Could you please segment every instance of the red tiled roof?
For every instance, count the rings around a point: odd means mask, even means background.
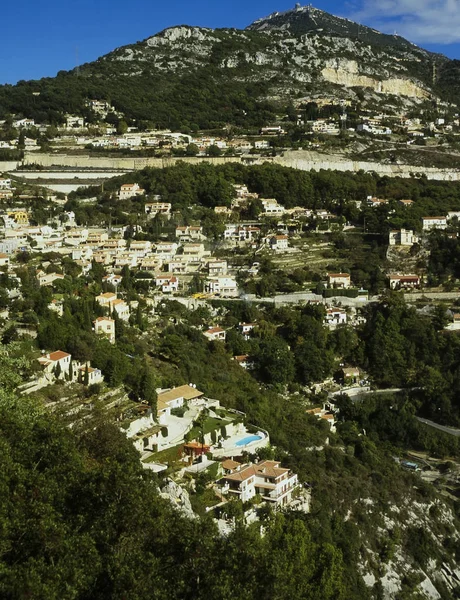
[[[64,358],[72,356],[69,354],[64,352],[59,350],[60,351],[56,351],[49,354],[49,357],[51,361],[58,361]]]

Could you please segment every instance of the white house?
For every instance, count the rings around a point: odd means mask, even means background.
[[[185,243],[183,246],[183,256],[187,258],[187,260],[200,260],[204,257],[206,253],[205,249],[204,244],[200,243]]]
[[[400,229],[402,230],[394,230],[390,231],[389,236],[389,245],[392,246],[398,245],[403,246],[411,246],[416,243],[417,243],[418,239],[412,230]]]
[[[435,229],[447,229],[447,217],[441,216],[435,216],[433,217],[422,217],[422,227],[424,231],[429,231]]]
[[[271,237],[269,240],[269,244],[271,249],[276,251],[280,251],[287,250],[289,246],[288,240],[288,236],[286,235],[278,235]]]
[[[219,482],[222,493],[239,498],[243,502],[247,502],[257,495],[261,496],[263,500],[279,508],[287,505],[291,502],[293,493],[299,486],[297,475],[292,473],[289,469],[281,468],[279,461],[272,461],[264,460],[257,464],[243,465],[239,465],[234,468],[230,469],[230,473],[224,475]]]
[[[200,241],[206,238],[203,234],[203,228],[200,226],[177,226],[175,232],[176,238],[180,240],[180,242],[195,241]]]
[[[94,322],[94,330],[97,335],[103,335],[109,339],[110,343],[115,344],[115,320],[108,317],[98,317]]]
[[[128,199],[135,196],[140,196],[145,194],[145,190],[141,188],[136,182],[132,184],[123,184],[120,188],[118,196],[120,200]]]
[[[213,259],[208,262],[208,272],[211,277],[221,275],[226,275],[228,268],[228,264],[226,260]]]
[[[350,274],[346,273],[328,273],[327,276],[328,284],[330,288],[346,289],[351,286],[351,279]]]
[[[338,308],[332,308],[334,307],[326,309],[325,324],[330,327],[333,328],[338,325],[345,324],[347,323],[347,314],[345,310]]]
[[[166,276],[157,276],[155,280],[155,286],[160,287],[163,293],[173,293],[178,291],[179,287],[179,281],[177,277],[172,277],[170,275]]]
[[[177,243],[173,242],[157,242],[155,245],[155,255],[163,260],[172,260],[176,254],[178,247]]]
[[[10,263],[10,258],[7,254],[3,253],[0,252],[0,267],[8,267]]]
[[[9,178],[0,178],[0,190],[7,190],[11,189],[12,184],[12,180]]]
[[[226,331],[219,327],[211,327],[206,331],[205,330],[204,335],[209,341],[218,340],[225,341],[226,337]]]
[[[81,383],[85,383],[86,376],[87,378],[87,385],[92,385],[104,382],[104,377],[99,369],[93,368],[87,364],[79,368],[79,379]]]
[[[158,214],[166,216],[169,219],[171,215],[171,204],[163,202],[153,202],[151,203],[145,203],[145,212],[149,218],[153,218]]]
[[[262,199],[262,203],[265,216],[276,216],[283,215],[285,211],[284,207],[278,204],[277,199]]]
[[[218,295],[224,297],[238,297],[239,293],[237,284],[235,279],[231,277],[218,277],[216,278],[210,278],[206,280],[205,285],[205,292],[208,293]]]
[[[130,316],[130,312],[129,305],[122,300],[118,299],[113,302],[111,306],[113,311],[116,313],[118,318],[123,321],[128,321]]]
[[[403,275],[401,274],[390,274],[389,277],[389,284],[391,289],[405,289],[416,288],[420,286],[421,281],[419,276],[412,274]]]
[[[49,353],[42,357],[38,359],[39,364],[44,368],[45,372],[50,373],[56,374],[56,370],[61,372],[56,376],[60,379],[63,379],[70,374],[69,373],[71,362],[71,355],[60,350],[53,352]]]
[[[157,396],[157,411],[158,421],[164,424],[171,413],[171,409],[182,407],[185,402],[192,404],[204,395],[204,394],[191,385],[184,385],[179,387],[168,390],[160,391]]]
[[[37,279],[40,287],[45,286],[49,286],[53,284],[57,280],[62,280],[66,277],[64,275],[55,273],[46,273],[40,270],[37,273]]]
[[[238,330],[243,336],[246,340],[250,339],[251,332],[255,329],[256,325],[255,323],[242,323],[240,322],[238,326]]]
[[[108,292],[101,294],[95,298],[96,302],[98,302],[99,305],[110,308],[113,303],[117,298],[117,297],[116,293],[111,292]]]
[[[76,128],[80,128],[84,127],[85,121],[84,123],[84,118],[77,116],[72,115],[68,115],[66,118],[66,128],[69,129]]]

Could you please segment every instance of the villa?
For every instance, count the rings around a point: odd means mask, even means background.
[[[289,505],[292,500],[293,493],[299,486],[297,475],[292,473],[289,469],[281,468],[278,461],[265,460],[257,464],[240,465],[234,461],[234,469],[230,468],[228,473],[223,476],[219,482],[222,494],[237,496],[242,502],[246,502],[257,495],[261,495],[262,499],[278,508]]]

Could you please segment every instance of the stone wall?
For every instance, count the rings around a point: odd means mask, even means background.
[[[313,170],[317,171],[322,170],[332,170],[357,172],[361,170],[367,172],[371,171],[383,176],[409,178],[412,174],[419,175],[425,174],[428,179],[447,181],[460,181],[460,160],[458,170],[450,169],[429,168],[410,165],[392,165],[363,161],[354,161],[346,159],[339,155],[326,155],[315,152],[301,151],[286,151],[283,156],[279,156],[269,160],[280,165],[306,171]]]
[[[138,158],[101,156],[101,157],[85,155],[48,154],[26,153],[23,161],[24,165],[31,165],[35,164],[45,167],[60,167],[84,169],[131,170],[140,170],[146,167],[161,168],[173,166],[180,161],[192,164],[196,164],[204,162],[216,165],[220,165],[233,162],[241,162],[240,158],[234,157],[218,157],[214,158],[208,157],[184,158],[171,157],[169,158]]]
[[[425,174],[428,179],[447,181],[460,181],[460,160],[458,169],[448,169],[430,168],[407,165],[391,165],[365,161],[355,161],[347,159],[340,155],[327,155],[316,152],[302,151],[287,151],[281,156],[263,158],[251,157],[251,164],[260,164],[268,162],[305,171],[331,170],[357,172],[361,170],[374,172],[382,176],[410,178],[412,174],[419,175]],[[24,164],[38,164],[44,167],[54,167],[84,169],[101,169],[126,171],[142,169],[146,167],[164,168],[173,166],[179,162],[185,162],[189,164],[198,164],[204,162],[214,165],[221,165],[229,163],[241,163],[245,164],[249,162],[247,157],[224,157],[210,158],[206,157],[186,158],[128,158],[77,156],[51,154],[25,154]]]

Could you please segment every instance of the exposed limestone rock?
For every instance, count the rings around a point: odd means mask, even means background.
[[[172,480],[168,480],[167,484],[161,489],[160,494],[161,497],[170,501],[175,509],[179,511],[184,516],[190,519],[196,519],[197,517],[193,511],[188,493],[187,491],[182,488]]]
[[[322,76],[328,81],[335,84],[350,87],[368,87],[373,88],[376,92],[420,98],[428,98],[430,94],[419,85],[408,79],[398,78],[391,78],[382,80],[363,74],[357,61],[340,58],[326,60],[326,65],[321,72]]]

